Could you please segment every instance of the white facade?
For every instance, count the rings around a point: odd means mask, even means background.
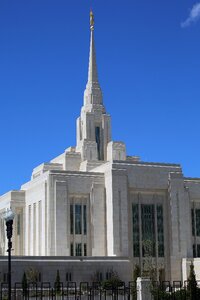
[[[77,120],[77,143],[75,147],[70,147],[61,155],[35,168],[30,181],[24,184],[19,191],[12,191],[0,197],[0,214],[10,207],[15,211],[13,245],[15,256],[55,256],[70,257],[74,256],[101,257],[105,259],[117,257],[126,257],[129,261],[129,272],[136,263],[140,265],[141,269],[145,268],[145,245],[146,241],[151,241],[153,262],[157,269],[161,269],[165,280],[180,280],[186,276],[187,262],[193,260],[193,256],[200,256],[200,178],[184,178],[180,164],[171,164],[144,162],[135,156],[127,156],[125,144],[121,142],[112,141],[111,132],[111,119],[104,106],[101,89],[98,81],[94,41],[94,27],[91,25],[91,33],[88,80],[84,94],[84,103],[81,109],[80,116]],[[4,223],[1,219],[0,254],[6,256],[5,231]],[[196,259],[195,268],[199,275],[200,266]]]

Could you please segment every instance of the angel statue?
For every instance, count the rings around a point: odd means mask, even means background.
[[[94,15],[91,9],[90,14],[90,29],[93,30],[94,30]]]

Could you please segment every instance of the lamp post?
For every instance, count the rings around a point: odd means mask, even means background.
[[[11,256],[12,244],[11,237],[12,239],[13,225],[14,214],[13,211],[10,209],[4,213],[4,217],[3,215],[6,224],[6,228],[8,243],[8,250],[7,248],[8,256],[8,300],[11,300]]]

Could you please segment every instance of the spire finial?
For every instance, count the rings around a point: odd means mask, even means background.
[[[92,11],[92,8],[90,11],[90,30],[94,30],[94,15]]]

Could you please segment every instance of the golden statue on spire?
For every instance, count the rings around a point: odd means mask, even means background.
[[[93,30],[94,30],[94,15],[91,9],[90,12],[90,29]]]

